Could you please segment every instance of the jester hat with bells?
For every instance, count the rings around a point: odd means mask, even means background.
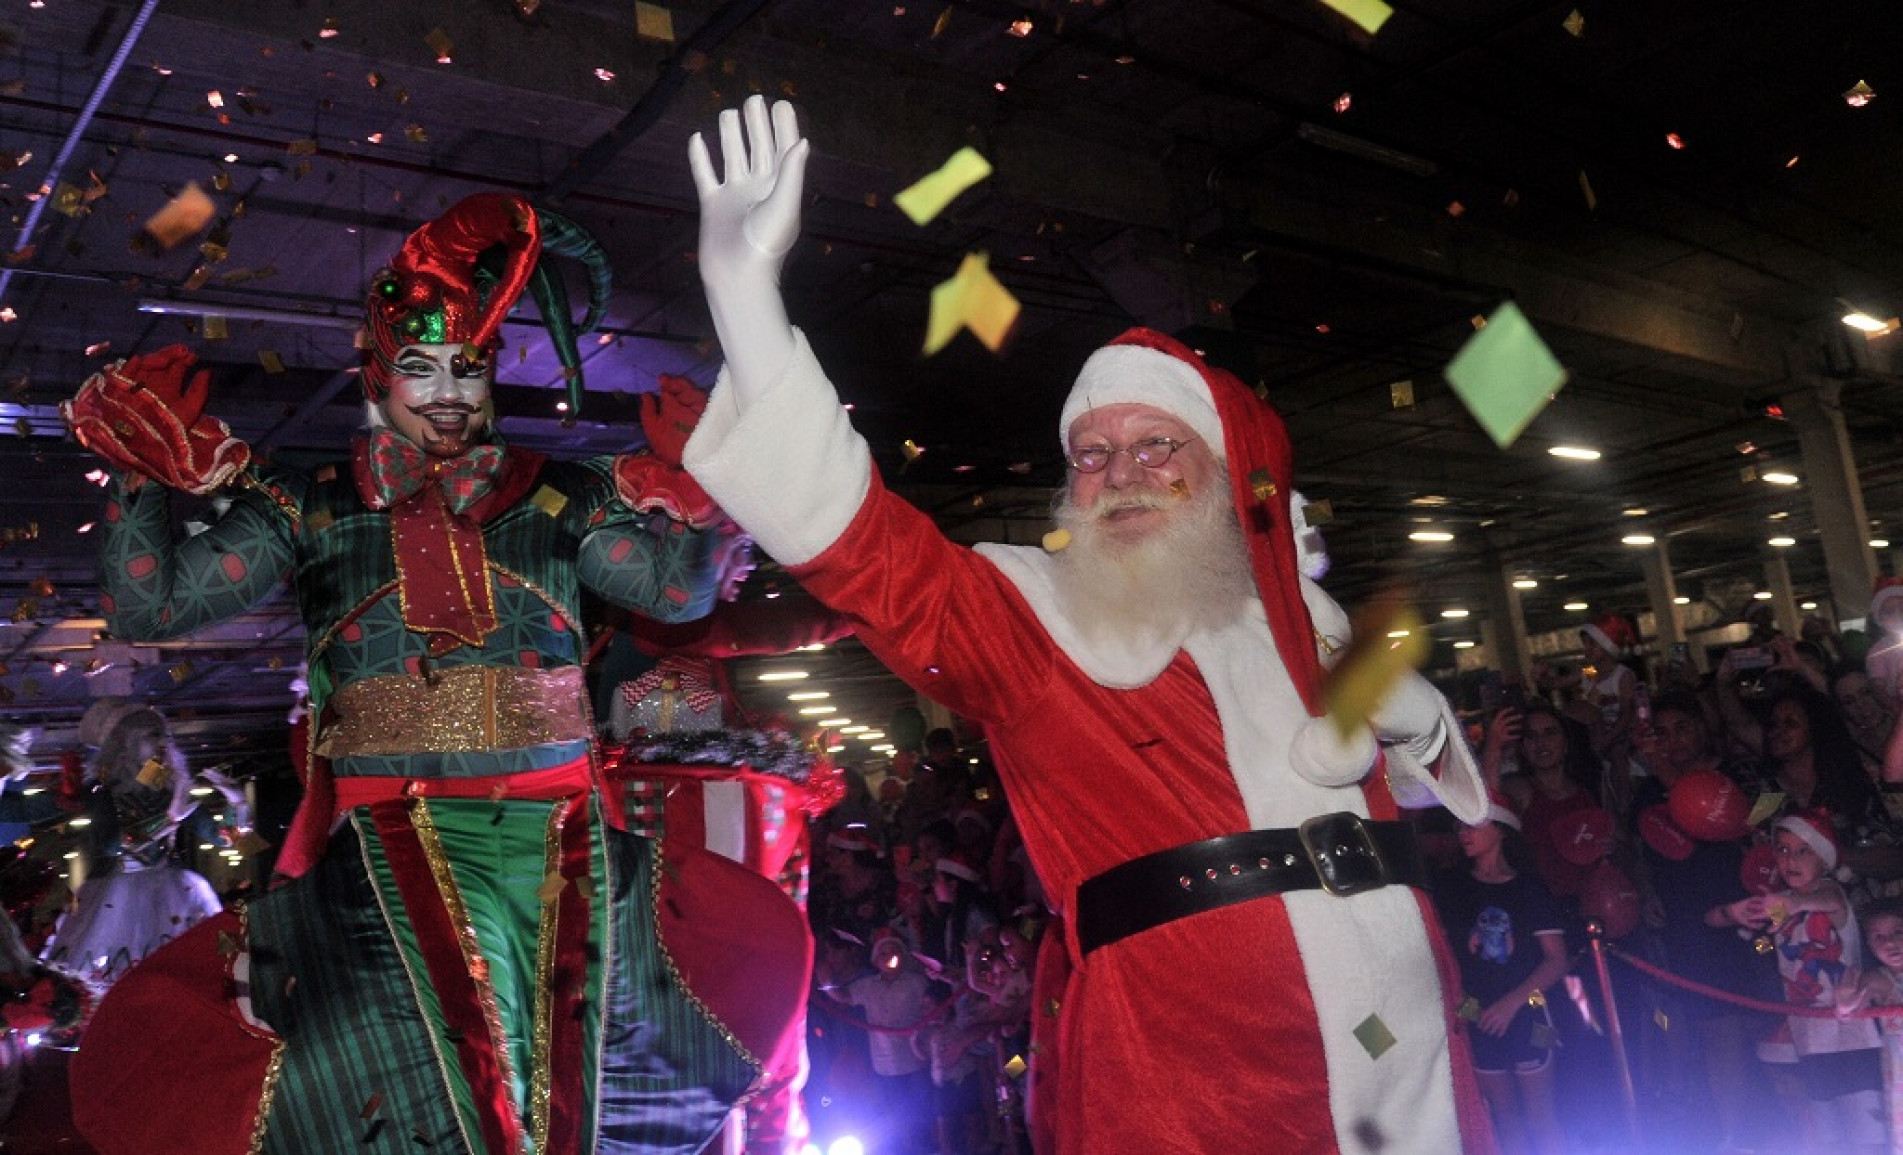
[[[468,363],[486,363],[501,345],[500,326],[526,290],[535,300],[566,379],[569,422],[580,412],[584,386],[576,338],[601,323],[609,300],[613,278],[605,255],[594,238],[566,218],[533,206],[519,194],[481,193],[467,197],[411,234],[390,264],[373,277],[366,302],[362,381],[367,400],[374,408],[389,396],[399,351],[411,344],[463,344],[462,356]],[[589,277],[589,308],[579,326],[572,321],[565,284],[540,258],[545,252],[576,259],[584,263]]]

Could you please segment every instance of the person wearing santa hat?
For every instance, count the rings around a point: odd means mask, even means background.
[[[1485,790],[1444,700],[1421,678],[1408,676],[1367,726],[1342,735],[1320,713],[1321,676],[1347,618],[1297,567],[1290,447],[1278,416],[1243,384],[1163,334],[1135,329],[1090,356],[1057,423],[1071,477],[1048,547],[958,547],[882,486],[867,448],[786,312],[776,285],[780,264],[796,237],[807,148],[790,107],[757,100],[721,116],[722,175],[698,136],[689,151],[702,209],[700,269],[728,366],[682,459],[699,482],[819,599],[853,617],[868,648],[915,688],[984,726],[1034,866],[1066,919],[1065,943],[1074,971],[1060,1000],[1059,1152],[1488,1151],[1492,1141],[1464,1039],[1453,1029],[1456,985],[1409,827],[1397,820],[1396,791],[1441,802],[1466,822],[1486,815]]]
[[[1734,926],[1769,937],[1775,948],[1787,1003],[1799,1007],[1836,1008],[1838,985],[1855,982],[1855,972],[1861,968],[1861,939],[1856,912],[1835,875],[1840,866],[1841,850],[1830,814],[1820,809],[1786,814],[1775,822],[1775,847],[1780,889],[1711,908],[1705,919],[1710,926]],[[1810,1099],[1806,1135],[1812,1150],[1875,1152],[1888,1151],[1880,1078],[1880,1038],[1871,1019],[1789,1015],[1786,1020],[1798,1067]]]

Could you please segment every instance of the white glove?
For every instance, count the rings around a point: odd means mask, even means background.
[[[1443,721],[1446,706],[1443,697],[1424,677],[1410,672],[1395,685],[1374,712],[1372,721],[1377,735],[1384,744],[1400,744],[1423,765],[1431,765],[1439,755],[1449,733]]]
[[[798,236],[804,167],[810,151],[790,104],[777,102],[769,115],[764,99],[749,97],[743,111],[723,110],[719,120],[724,179],[716,174],[707,146],[698,132],[689,142],[689,161],[701,208],[699,267],[714,322],[741,405],[764,394],[780,379],[791,359],[795,341],[779,290],[779,273],[787,253]]]

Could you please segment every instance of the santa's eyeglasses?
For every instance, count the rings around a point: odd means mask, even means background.
[[[1179,441],[1164,436],[1138,441],[1126,447],[1088,446],[1072,450],[1067,457],[1069,465],[1078,472],[1087,474],[1100,472],[1106,469],[1116,454],[1127,453],[1138,465],[1148,468],[1158,468],[1167,463],[1176,451],[1191,443],[1195,438]]]

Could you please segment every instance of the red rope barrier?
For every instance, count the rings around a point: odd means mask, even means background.
[[[1832,1008],[1811,1007],[1769,1002],[1736,994],[1676,975],[1608,944],[1605,949],[1611,956],[1654,978],[1687,991],[1744,1008],[1773,1014],[1822,1019],[1843,1018],[1880,1018],[1903,1017],[1903,1005],[1878,1006],[1840,1013]]]

